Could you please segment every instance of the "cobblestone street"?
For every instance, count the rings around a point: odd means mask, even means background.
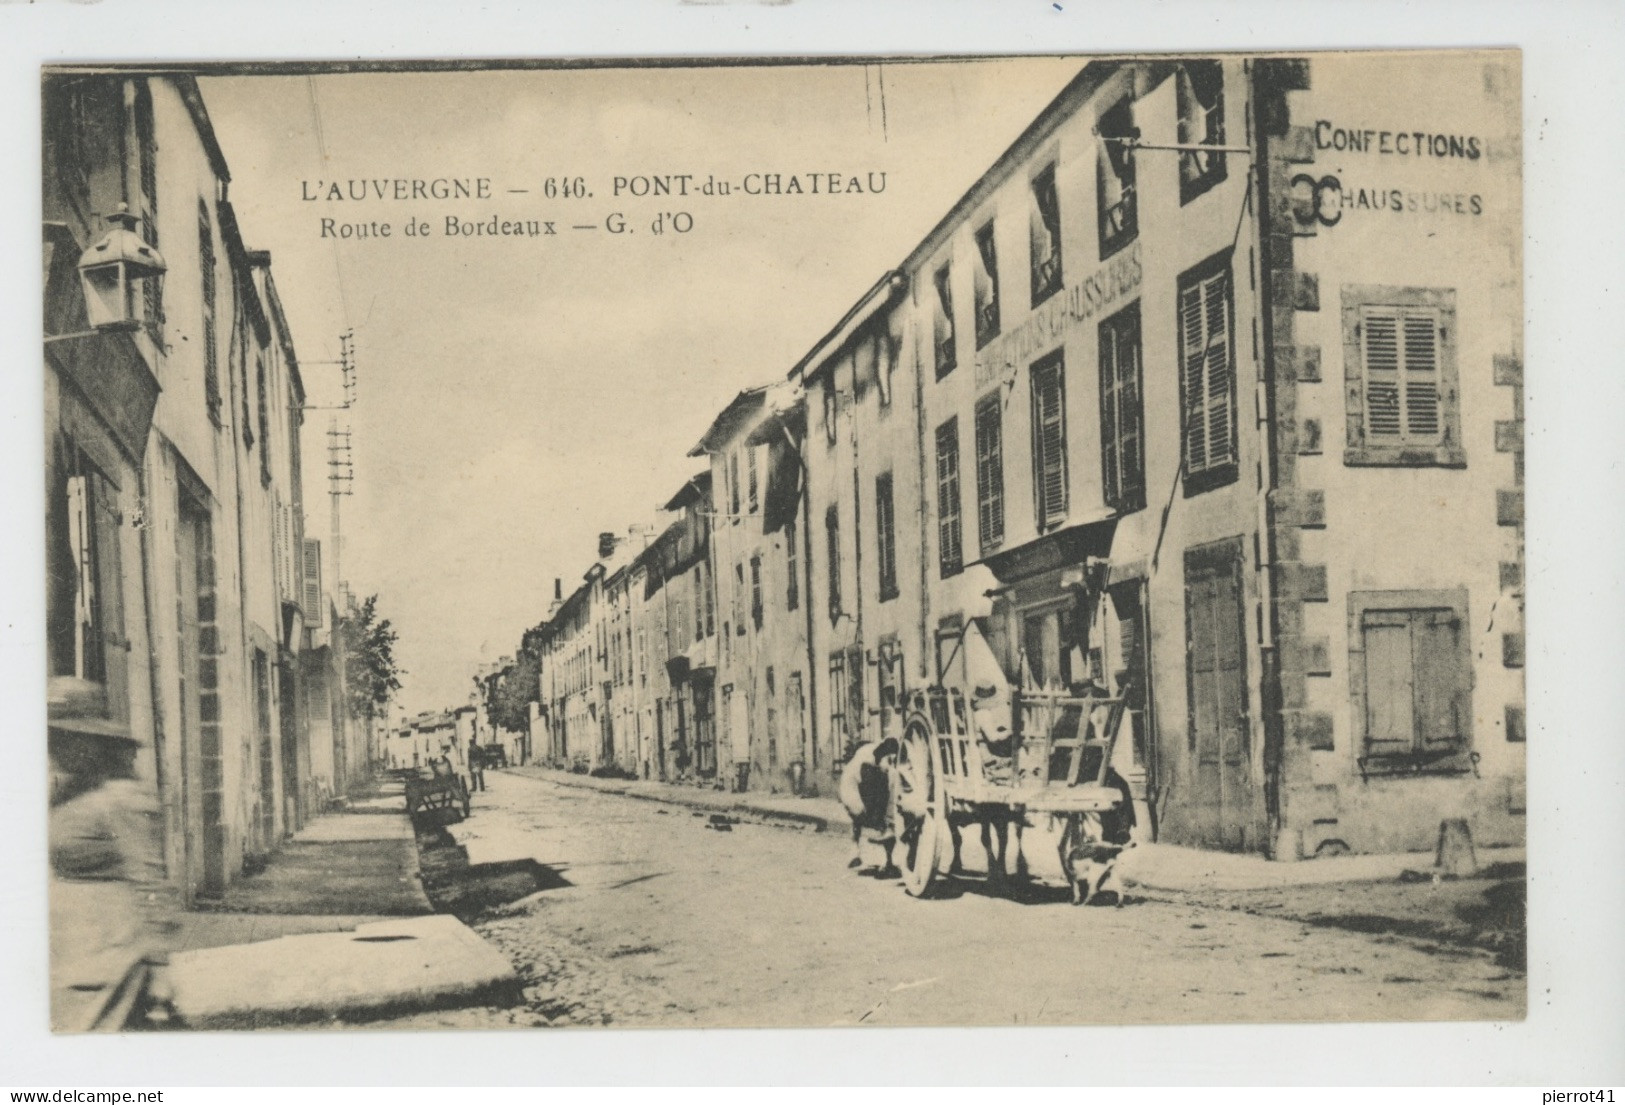
[[[1517,1019],[1524,1015],[1524,978],[1487,952],[1389,932],[1361,933],[1251,912],[1234,901],[1131,892],[1124,907],[1069,907],[1059,889],[1037,888],[1022,901],[991,893],[974,871],[939,900],[914,901],[893,881],[850,871],[845,835],[742,822],[716,832],[700,811],[602,794],[523,774],[493,772],[471,818],[424,848],[424,874],[437,907],[458,912],[513,961],[525,984],[524,1006],[422,1013],[383,1023],[392,1028],[536,1026],[766,1026],[1143,1023],[1219,1021]],[[1323,890],[1334,898],[1352,891],[1336,884]],[[1043,852],[1034,848],[1035,870],[1043,876]]]

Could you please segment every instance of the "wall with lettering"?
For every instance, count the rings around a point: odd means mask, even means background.
[[[1500,566],[1520,562],[1521,529],[1498,523],[1498,495],[1520,487],[1518,395],[1505,381],[1507,357],[1521,359],[1521,85],[1516,52],[1329,55],[1311,60],[1310,88],[1287,94],[1301,164],[1295,165],[1290,200],[1295,234],[1293,256],[1301,290],[1312,281],[1313,303],[1301,296],[1293,315],[1293,343],[1318,352],[1318,375],[1300,373],[1295,391],[1298,428],[1312,421],[1321,429],[1314,453],[1296,458],[1299,484],[1324,493],[1326,527],[1302,532],[1302,560],[1326,565],[1330,604],[1307,612],[1305,633],[1329,641],[1328,677],[1310,680],[1310,708],[1333,716],[1333,749],[1313,753],[1316,784],[1338,785],[1344,821],[1393,819],[1396,807],[1382,807],[1385,784],[1353,785],[1364,725],[1351,700],[1351,631],[1342,596],[1350,591],[1433,592],[1465,587],[1471,628],[1473,743],[1482,777],[1497,786],[1521,771],[1522,745],[1508,742],[1504,728],[1505,706],[1522,700],[1521,673],[1502,664],[1502,633],[1520,622],[1521,601]],[[1453,463],[1396,459],[1374,464],[1351,455],[1352,420],[1365,428],[1362,339],[1354,328],[1366,303],[1419,302],[1419,295],[1455,305],[1442,321],[1438,346],[1454,359],[1460,454]],[[1416,816],[1436,822],[1440,811],[1424,807]]]

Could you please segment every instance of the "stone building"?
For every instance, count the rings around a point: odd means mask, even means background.
[[[143,744],[142,776],[153,781],[163,817],[166,867],[186,902],[215,896],[308,817],[317,793],[301,672],[311,618],[305,577],[299,439],[304,387],[267,255],[247,249],[229,199],[230,174],[195,82],[186,76],[120,75],[48,73],[43,86],[46,277],[48,622],[52,673],[73,674],[104,684],[110,709]],[[140,248],[162,257],[161,272],[125,282],[117,302],[87,301],[76,263],[104,235],[109,216],[126,223]],[[112,307],[124,322],[105,327],[88,315]]]

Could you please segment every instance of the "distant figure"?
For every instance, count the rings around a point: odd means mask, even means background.
[[[886,861],[882,873],[887,874],[897,872],[892,859],[895,840],[891,837],[889,787],[885,762],[897,754],[897,742],[893,737],[883,741],[866,743],[856,748],[842,771],[838,788],[839,800],[851,818],[854,847],[854,857],[849,864],[850,868],[862,867],[861,846],[863,833],[866,829],[883,835],[877,840],[885,850]]]
[[[462,803],[464,819],[471,816],[471,803],[466,763],[454,739],[443,742],[441,754],[433,765],[436,774],[448,775],[456,781]]]
[[[483,792],[485,788],[484,773],[487,755],[484,749],[471,741],[469,748],[468,767],[471,791],[476,790]]]
[[[48,743],[51,788],[48,839],[52,871],[50,899],[51,935],[52,1025],[57,1031],[119,1031],[146,1012],[167,1003],[166,987],[159,973],[167,961],[167,945],[178,911],[164,878],[159,811],[153,789],[136,781],[135,759],[139,744],[125,723],[107,717],[104,689],[80,678],[58,677],[49,682]]]

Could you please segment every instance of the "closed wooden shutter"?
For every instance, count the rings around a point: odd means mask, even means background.
[[[319,540],[307,539],[303,542],[303,601],[304,615],[307,622],[313,628],[319,627],[323,624],[321,566],[321,550]]]
[[[876,525],[880,596],[883,601],[898,594],[896,559],[895,517],[892,474],[884,473],[876,477]]]
[[[1100,330],[1101,437],[1103,482],[1106,503],[1125,511],[1138,509],[1144,505],[1143,416],[1140,394],[1140,343],[1138,305],[1135,305],[1102,323]]]
[[[1363,618],[1366,676],[1366,736],[1368,752],[1377,755],[1408,752],[1413,748],[1415,732],[1412,642],[1409,613],[1405,611],[1368,611]]]
[[[1433,310],[1392,307],[1367,308],[1361,321],[1367,436],[1373,443],[1391,442],[1435,443],[1441,439],[1443,426],[1440,379],[1441,345],[1438,316]]]
[[[1419,751],[1445,751],[1459,746],[1466,737],[1466,720],[1462,715],[1464,676],[1460,619],[1454,611],[1443,609],[1413,611],[1412,619],[1412,642],[1415,661],[1416,744]]]
[[[1059,356],[1035,366],[1032,371],[1032,412],[1036,523],[1041,530],[1057,524],[1066,518],[1068,489],[1064,403],[1064,364]]]
[[[939,565],[942,576],[949,576],[961,570],[963,564],[957,423],[957,419],[950,419],[938,428],[936,438],[938,499]]]
[[[1002,543],[1004,520],[1003,497],[1001,396],[996,393],[987,397],[977,405],[975,430],[976,438],[979,541],[984,554]]]
[[[1228,269],[1183,284],[1180,293],[1180,317],[1182,356],[1182,400],[1185,437],[1186,475],[1199,475],[1234,463],[1234,372],[1230,326],[1230,290]]]

